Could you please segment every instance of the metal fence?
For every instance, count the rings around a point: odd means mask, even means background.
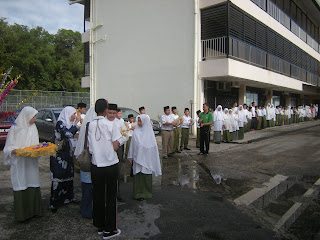
[[[19,110],[25,106],[30,106],[36,109],[47,107],[63,107],[67,105],[76,107],[78,103],[82,102],[85,103],[89,106],[90,102],[90,93],[82,92],[76,92],[54,91],[41,91],[41,92],[19,107]],[[0,107],[0,111],[9,111],[13,109],[25,99],[33,95],[37,91],[31,90],[12,90]]]
[[[307,71],[278,57],[277,57],[258,48],[235,38],[229,37],[229,51],[228,55],[241,60],[258,66],[276,72],[295,78],[302,81],[316,86],[320,86],[320,77],[317,75]],[[227,38],[225,37],[221,37],[213,39],[202,40],[202,59],[212,58],[217,57],[227,56],[226,42]]]
[[[206,57],[204,58],[212,58],[217,57],[226,56],[226,37],[217,37],[219,38],[215,38],[206,40],[202,40],[202,55]]]
[[[297,36],[305,42],[316,51],[320,52],[320,46],[316,40],[314,39],[308,34],[295,22],[284,12],[274,3],[270,0],[250,0],[253,2],[275,19],[283,25]]]

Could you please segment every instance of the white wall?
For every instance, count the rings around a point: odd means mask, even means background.
[[[176,105],[181,114],[185,106],[190,108],[190,101],[193,97],[194,37],[194,0],[107,0],[93,0],[93,27],[102,23],[103,26],[95,30],[93,36],[93,43],[106,35],[106,40],[99,41],[93,44],[93,79],[95,83],[95,95],[97,99],[102,97],[113,103],[117,103],[119,106],[132,108],[136,110],[141,106],[145,106],[147,111],[151,118],[157,119],[157,116],[163,114],[163,105]]]

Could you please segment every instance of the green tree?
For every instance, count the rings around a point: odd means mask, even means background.
[[[18,24],[9,25],[4,18],[0,18],[0,67],[7,69],[11,66],[14,66],[11,76],[15,76],[21,74],[22,76],[16,88],[32,90],[36,89],[41,90],[45,90],[84,91],[88,91],[81,88],[81,78],[83,74],[83,46],[81,42],[81,33],[70,30],[60,29],[55,35],[49,34],[46,30],[41,27],[37,27],[30,29],[26,26]]]

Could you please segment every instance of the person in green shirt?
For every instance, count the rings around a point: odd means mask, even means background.
[[[199,117],[200,131],[200,153],[197,155],[203,155],[207,156],[208,155],[209,147],[210,127],[213,123],[213,117],[212,113],[209,112],[209,108],[206,102],[203,105],[203,111],[200,115]],[[204,144],[206,148],[206,152],[204,149]]]

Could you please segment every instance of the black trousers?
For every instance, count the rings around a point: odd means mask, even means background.
[[[209,149],[209,144],[210,130],[210,126],[206,125],[202,127],[200,127],[200,152],[204,153],[208,153]],[[206,148],[206,151],[204,151],[204,144]]]
[[[111,166],[105,167],[98,167],[92,164],[91,167],[91,174],[93,189],[93,225],[97,227],[97,228],[101,228],[105,231],[110,232],[117,230],[117,193],[118,171],[118,163]]]

